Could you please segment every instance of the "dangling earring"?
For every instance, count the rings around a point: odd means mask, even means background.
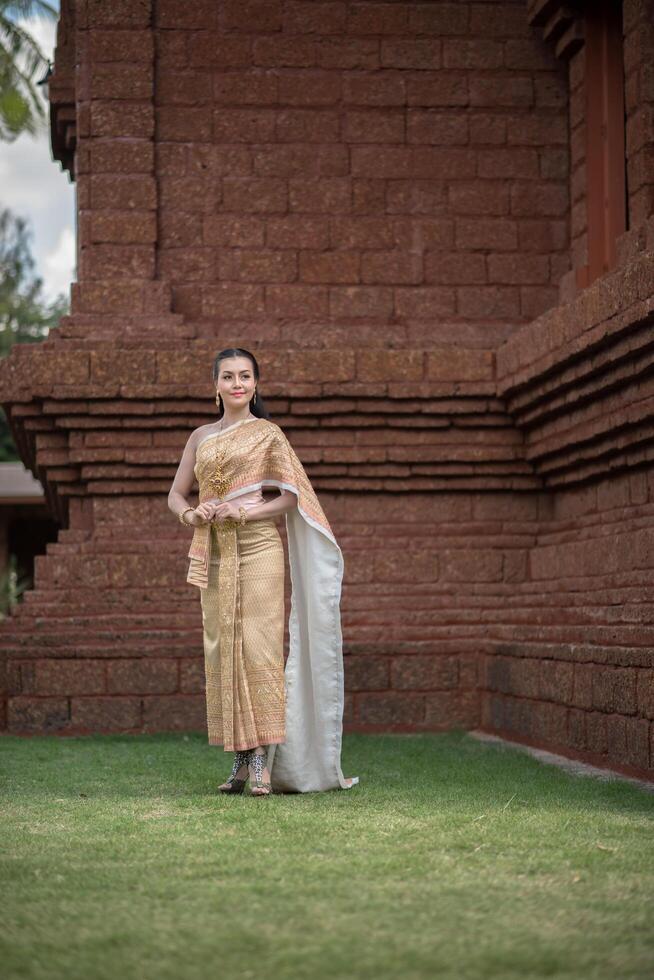
[[[257,392],[255,387],[254,395],[252,401],[252,405],[256,404],[257,400]]]
[[[220,405],[222,401],[220,394],[218,393],[215,400],[217,405],[220,406]]]

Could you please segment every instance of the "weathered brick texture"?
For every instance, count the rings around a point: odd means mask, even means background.
[[[5,726],[11,732],[161,731],[204,728],[204,670],[198,592],[185,584],[188,536],[167,511],[166,498],[188,431],[215,418],[210,368],[217,349],[237,343],[256,350],[262,369],[261,391],[306,466],[343,548],[346,568],[342,602],[348,731],[426,731],[479,727],[626,770],[654,776],[654,676],[651,587],[654,533],[652,316],[654,305],[653,0],[623,0],[629,231],[618,241],[618,267],[579,293],[568,272],[586,261],[585,70],[583,38],[567,65],[529,22],[523,1],[427,3],[290,0],[63,2],[51,94],[55,153],[78,183],[78,281],[72,285],[72,312],[42,345],[18,345],[0,367],[0,395],[22,456],[42,482],[62,532],[36,564],[36,586],[2,629]]]
[[[305,337],[308,324],[374,320],[399,342],[415,341],[424,318],[463,318],[476,342],[491,342],[553,304],[560,276],[567,269],[568,241],[564,223],[553,234],[534,229],[532,222],[564,215],[569,204],[566,165],[554,171],[551,156],[567,143],[565,100],[551,95],[561,89],[565,70],[529,28],[521,5],[506,4],[484,11],[469,2],[431,5],[364,3],[301,3],[220,8],[198,29],[193,18],[162,13],[158,3],[152,42],[157,70],[153,96],[160,227],[157,267],[173,285],[173,309],[201,321],[219,322],[225,331],[241,329],[241,315],[256,319],[268,341]],[[122,31],[116,28],[115,55],[106,29],[93,45],[100,59],[116,59],[104,93],[127,76]],[[406,287],[425,287],[444,282],[453,288],[433,306],[406,302]],[[509,288],[500,306],[468,301],[465,287],[472,283]],[[136,52],[132,75],[146,83],[145,48]]]

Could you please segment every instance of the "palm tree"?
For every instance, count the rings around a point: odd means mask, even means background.
[[[35,86],[35,75],[49,68],[49,62],[32,36],[18,22],[38,16],[57,20],[58,11],[44,0],[0,0],[0,139],[11,143],[23,132],[34,134],[45,119],[45,110],[42,97]]]

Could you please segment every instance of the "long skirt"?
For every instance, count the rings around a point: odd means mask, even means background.
[[[284,626],[284,552],[281,537],[273,520],[261,519],[227,530],[212,527],[208,588],[201,590],[201,600],[205,663],[208,740],[210,745],[224,745],[225,751],[244,750],[258,746],[284,742],[286,737],[286,705],[283,650]]]

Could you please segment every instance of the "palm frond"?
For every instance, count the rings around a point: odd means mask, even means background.
[[[24,131],[34,135],[36,131],[36,121],[25,98],[15,89],[4,89],[0,94],[0,137],[10,143]]]
[[[19,19],[28,19],[41,17],[51,19],[57,19],[59,15],[57,10],[50,4],[42,0],[0,0],[0,9],[9,16],[13,16]]]
[[[12,58],[20,56],[26,57],[36,58],[36,69],[47,64],[48,60],[36,41],[24,28],[8,19],[0,11],[0,43],[9,53]],[[8,40],[8,47],[1,43],[3,36]]]
[[[23,131],[35,136],[47,116],[42,93],[35,87],[36,74],[43,72],[49,63],[38,43],[22,25],[13,20],[13,16],[27,17],[34,15],[36,7],[48,16],[52,15],[53,9],[50,5],[19,0],[20,2],[0,0],[0,139],[12,143]]]

